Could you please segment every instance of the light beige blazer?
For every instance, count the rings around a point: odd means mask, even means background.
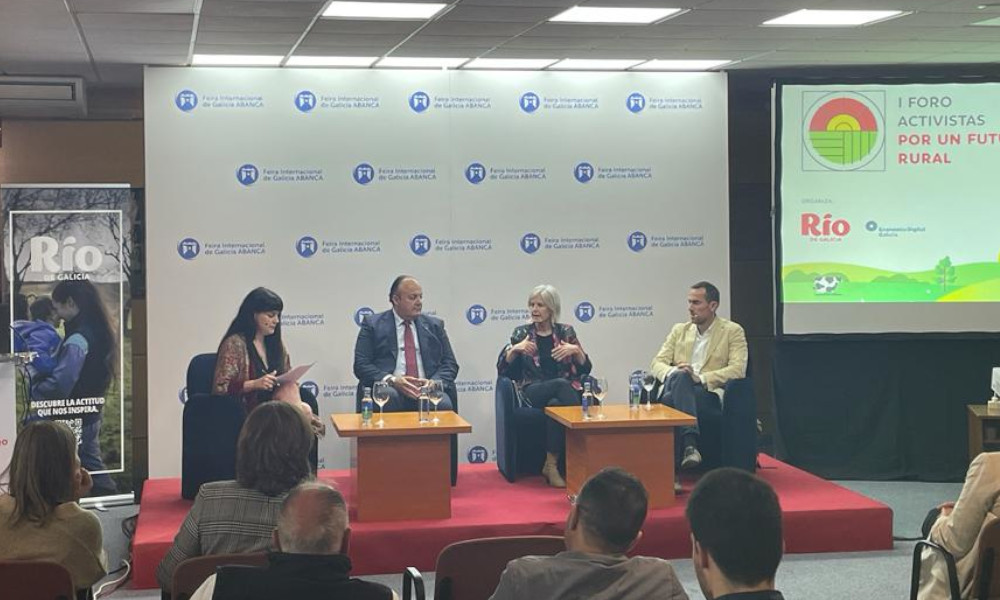
[[[745,332],[739,324],[718,316],[712,326],[706,358],[700,377],[706,390],[722,395],[722,389],[729,380],[745,377],[748,355]],[[697,326],[689,321],[674,325],[650,367],[651,372],[662,382],[676,369],[675,365],[679,363],[690,363],[697,334]]]

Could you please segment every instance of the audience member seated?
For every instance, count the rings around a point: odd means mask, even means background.
[[[532,407],[542,410],[548,406],[571,406],[581,404],[581,377],[591,373],[592,363],[582,347],[572,326],[557,322],[560,316],[560,299],[557,289],[550,285],[540,285],[533,289],[528,299],[531,323],[515,327],[510,342],[501,353],[497,366],[499,376],[510,378],[514,383],[521,399]],[[565,441],[564,427],[553,419],[546,419],[546,458],[542,472],[550,486],[564,488],[566,484],[558,469],[559,458],[564,451]]]
[[[270,600],[275,598],[360,600],[365,599],[388,599],[397,597],[392,590],[382,585],[349,577],[351,562],[345,552],[350,534],[347,505],[341,493],[326,484],[312,482],[301,484],[292,490],[282,503],[273,539],[275,550],[268,555],[269,566],[265,568],[244,566],[223,567],[207,579],[190,600]]]
[[[528,556],[510,561],[491,600],[520,600],[525,598],[610,600],[657,599],[684,600],[688,598],[670,563],[660,558],[638,556],[630,557],[625,555],[639,541],[647,510],[648,499],[646,490],[636,477],[619,468],[609,467],[594,475],[584,484],[569,513],[564,536],[567,550],[554,556]]]
[[[781,510],[777,496],[769,484],[752,474],[733,468],[720,468],[703,476],[692,493],[686,508],[686,514],[691,530],[693,563],[700,586],[707,600],[782,600],[782,594],[775,589],[775,575],[783,553]]]
[[[6,493],[0,496],[0,560],[17,560],[50,561],[60,564],[68,570],[75,588],[81,590],[89,587],[105,576],[107,559],[102,545],[102,531],[98,517],[78,506],[77,501],[91,490],[93,483],[89,473],[82,468],[77,453],[77,440],[66,423],[55,421],[32,421],[19,432],[15,442],[11,461],[4,474],[10,477]]]
[[[931,511],[928,521],[932,523],[927,539],[941,546],[954,557],[962,599],[971,597],[979,548],[979,536],[985,525],[1000,517],[1000,453],[981,453],[973,460],[969,467],[964,484],[957,502],[944,503]],[[917,600],[934,600],[950,598],[948,576],[945,560],[939,553],[926,548],[921,553],[921,569]]]
[[[157,569],[157,578],[163,590],[168,591],[175,567],[185,559],[203,555],[267,551],[271,546],[271,532],[277,522],[278,512],[285,494],[312,474],[308,460],[313,435],[305,416],[290,404],[281,402],[264,402],[251,411],[242,427],[237,446],[236,480],[205,483],[201,488],[169,551]]]

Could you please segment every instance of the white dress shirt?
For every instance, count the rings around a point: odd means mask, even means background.
[[[706,361],[708,350],[709,342],[713,328],[715,327],[716,322],[713,318],[713,321],[703,334],[698,328],[692,350],[691,363],[691,367],[694,373],[700,376],[702,370]]]
[[[396,326],[397,342],[397,358],[396,367],[393,373],[396,376],[402,376],[406,374],[406,367],[404,345],[404,339],[405,329],[404,320],[393,310],[393,314]],[[419,338],[417,334],[415,321],[411,321],[410,327],[412,332],[414,344],[416,351],[416,360],[418,373],[417,377],[424,378],[425,375],[420,351]]]

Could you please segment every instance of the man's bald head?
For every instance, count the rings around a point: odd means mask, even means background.
[[[277,539],[282,552],[296,554],[336,554],[341,552],[345,535],[348,528],[348,517],[347,506],[342,494],[328,485],[316,482],[301,483],[290,491],[282,504],[277,525]]]

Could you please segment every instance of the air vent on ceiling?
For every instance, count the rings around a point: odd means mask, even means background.
[[[85,117],[87,112],[86,101],[83,79],[70,77],[0,76],[0,117],[11,118],[76,118]]]

